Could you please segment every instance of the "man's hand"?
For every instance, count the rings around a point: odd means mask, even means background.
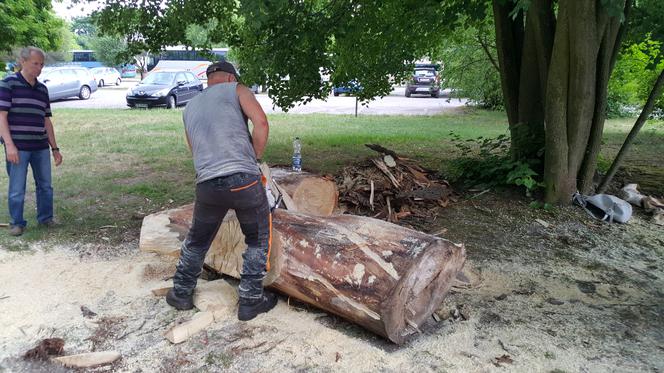
[[[5,144],[6,156],[7,161],[14,164],[18,164],[19,162],[19,155],[18,150],[14,144]]]
[[[52,152],[55,164],[56,167],[60,165],[61,164],[63,159],[61,154],[59,150],[57,150]]]

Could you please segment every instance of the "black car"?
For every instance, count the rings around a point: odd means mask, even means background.
[[[405,96],[409,97],[413,94],[425,94],[437,98],[440,96],[440,80],[437,68],[438,66],[434,64],[416,64],[413,74],[405,89]]]
[[[185,104],[203,90],[203,83],[198,79],[190,71],[152,71],[149,75],[134,87],[129,89],[126,96],[126,100],[129,107],[144,108],[163,106],[170,108]]]

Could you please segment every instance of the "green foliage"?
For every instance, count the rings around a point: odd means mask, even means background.
[[[51,0],[2,0],[0,3],[0,51],[9,52],[14,48],[26,46],[30,45],[39,47],[47,51],[57,50],[61,46],[62,42],[61,28],[64,26],[64,22],[60,19],[56,17],[52,10]]]
[[[208,50],[212,48],[211,36],[211,32],[216,29],[218,25],[218,21],[215,19],[209,19],[205,25],[193,24],[187,25],[185,33],[188,42],[187,44],[197,49],[206,49]]]
[[[524,187],[527,195],[531,196],[534,191],[543,186],[539,180],[538,175],[533,169],[539,161],[528,162],[513,160],[509,153],[510,141],[507,135],[501,135],[495,138],[486,138],[481,136],[475,139],[463,139],[452,131],[450,135],[453,143],[460,153],[465,155],[453,161],[453,171],[456,181],[462,181],[466,186],[486,188],[512,185]],[[477,152],[476,156],[469,155]]]
[[[76,43],[80,46],[80,49],[93,49],[91,43],[92,39],[97,38],[97,28],[92,17],[87,16],[85,17],[78,17],[71,20],[70,26],[70,30],[75,36]]]
[[[500,79],[497,55],[495,44],[495,29],[492,15],[488,14],[483,20],[472,20],[467,17],[462,18],[458,26],[449,33],[445,33],[433,59],[443,61],[444,67],[442,72],[443,86],[453,88],[453,94],[467,98],[481,107],[491,109],[502,109],[504,105]]]
[[[127,47],[126,43],[122,38],[114,36],[95,36],[90,39],[90,48],[94,51],[96,59],[105,65],[110,66],[118,65],[126,62]]]
[[[624,44],[629,45],[640,43],[644,40],[644,36],[649,34],[652,40],[664,42],[664,6],[661,0],[638,0],[633,3],[633,7],[627,22],[625,40]],[[660,44],[660,52],[664,51],[664,44]],[[660,59],[663,55],[660,53]]]
[[[71,20],[70,28],[76,35],[81,36],[93,36],[97,34],[97,28],[92,18],[93,17],[85,16],[83,17],[76,17]]]
[[[644,41],[630,45],[623,50],[619,56],[609,83],[607,110],[610,117],[637,115],[645,103],[660,72],[664,67],[664,61],[662,57],[662,42],[652,40],[647,35]],[[655,106],[654,114],[664,111],[664,99],[660,97]]]

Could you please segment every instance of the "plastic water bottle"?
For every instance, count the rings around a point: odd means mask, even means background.
[[[299,137],[296,137],[294,141],[293,142],[293,147],[292,166],[292,170],[298,172],[302,171],[301,164],[302,166],[301,149],[301,143]]]

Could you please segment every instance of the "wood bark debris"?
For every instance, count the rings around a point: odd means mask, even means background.
[[[199,312],[194,315],[191,320],[175,326],[168,330],[164,335],[171,343],[176,344],[181,343],[185,341],[195,334],[201,331],[214,322],[214,317],[213,312],[205,311],[207,312]]]
[[[40,341],[40,343],[35,347],[27,351],[23,356],[24,359],[29,360],[47,360],[50,355],[62,355],[64,351],[64,340],[61,338],[48,338]]]
[[[379,157],[344,168],[336,180],[339,187],[339,201],[340,207],[350,214],[368,216],[411,227],[418,227],[424,221],[430,220],[434,210],[438,207],[446,207],[454,198],[454,192],[447,181],[436,178],[433,171],[427,170],[418,165],[415,161],[399,156],[394,152],[379,145],[373,144],[367,144],[366,146],[381,153]]]
[[[214,321],[235,317],[237,309],[238,297],[236,289],[224,280],[216,280],[200,284],[195,289],[193,297],[193,302],[196,308],[205,312],[212,312]]]
[[[100,352],[83,353],[81,354],[64,356],[52,358],[52,360],[61,364],[67,367],[78,368],[89,368],[112,363],[120,358],[121,354],[116,351],[98,351]]]

